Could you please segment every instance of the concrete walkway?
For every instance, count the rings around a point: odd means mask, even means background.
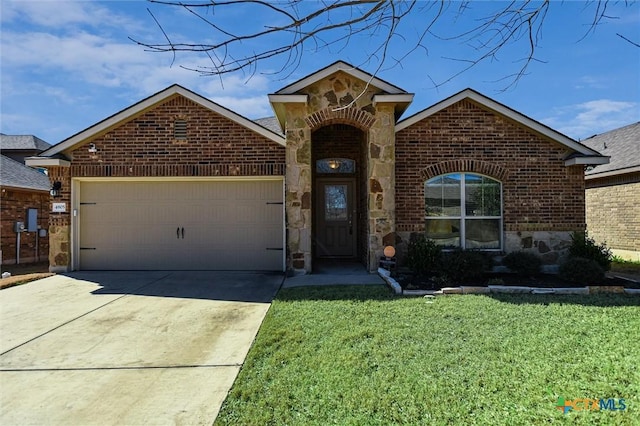
[[[235,379],[273,298],[282,281],[282,275],[248,274],[225,274],[205,272],[98,272],[56,276],[0,291],[0,425],[44,424],[65,425],[211,424]]]
[[[314,264],[314,273],[310,274],[287,277],[282,288],[300,287],[305,286],[342,285],[384,285],[385,283],[377,273],[370,273],[365,270],[364,266],[358,263],[326,260],[320,261],[316,260]]]

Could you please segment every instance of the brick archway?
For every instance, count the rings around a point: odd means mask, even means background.
[[[306,123],[312,131],[329,124],[349,124],[363,131],[368,131],[372,126],[375,121],[375,116],[365,110],[354,108],[341,108],[337,109],[329,107],[315,112],[304,119]]]
[[[501,181],[505,181],[508,176],[509,171],[503,167],[496,164],[480,160],[464,159],[459,159],[457,160],[450,160],[430,165],[420,171],[421,177],[425,180],[427,180],[440,175],[459,172],[473,172],[492,177]]]

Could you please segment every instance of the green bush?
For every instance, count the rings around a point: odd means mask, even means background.
[[[605,272],[603,268],[594,260],[580,257],[570,257],[567,261],[560,265],[559,272],[559,277],[574,284],[585,285],[599,284],[604,280]]]
[[[523,276],[531,276],[539,273],[542,263],[540,258],[536,255],[534,253],[522,251],[516,251],[508,254],[504,257],[502,263],[513,272]]]
[[[407,260],[407,265],[412,271],[418,275],[423,275],[430,271],[437,269],[441,261],[442,252],[440,247],[432,240],[426,238],[425,235],[415,233],[411,235],[408,247]]]
[[[593,238],[589,237],[587,232],[574,232],[571,237],[573,242],[569,248],[570,257],[578,257],[592,260],[599,264],[604,271],[609,271],[611,267],[612,254],[610,249],[603,243],[598,245]]]
[[[452,283],[459,284],[481,277],[485,270],[490,267],[490,259],[481,252],[464,250],[459,249],[451,252],[444,253],[441,271]]]

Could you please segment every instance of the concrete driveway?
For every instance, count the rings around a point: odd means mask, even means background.
[[[242,364],[283,277],[279,275],[239,273],[190,272],[85,272],[57,276],[0,291],[0,425],[48,424],[71,425],[212,424]]]

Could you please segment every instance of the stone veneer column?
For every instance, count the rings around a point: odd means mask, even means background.
[[[71,212],[72,208],[71,203],[71,180],[69,167],[53,167],[48,169],[49,178],[51,183],[58,181],[62,183],[61,197],[55,198],[51,198],[51,202],[49,206],[51,211],[52,203],[66,203],[66,212],[62,213],[57,213],[51,212],[49,215],[49,268],[50,272],[67,272],[71,270]]]
[[[383,250],[386,245],[395,245],[395,127],[394,104],[376,104],[376,120],[369,132],[368,149],[367,157],[368,161],[367,171],[369,192],[368,206],[369,210],[369,246],[368,267],[370,271],[375,271],[378,266],[378,259],[383,254]]]
[[[286,193],[285,202],[287,237],[287,268],[296,272],[303,272],[310,273],[312,265],[311,240],[312,223],[311,210],[312,173],[311,166],[311,131],[304,119],[306,115],[306,104],[286,104],[286,170],[285,189]]]

